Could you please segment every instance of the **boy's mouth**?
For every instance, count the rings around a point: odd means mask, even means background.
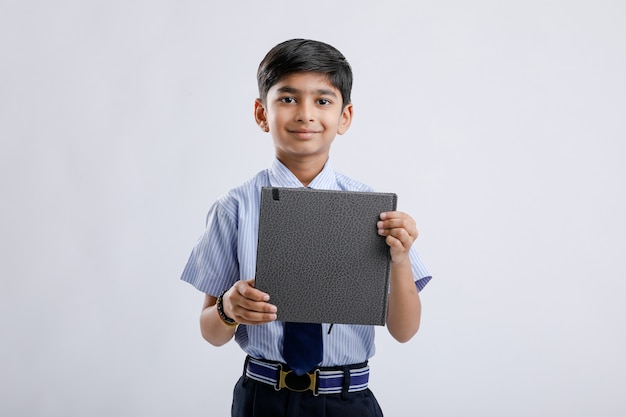
[[[291,133],[297,137],[303,139],[308,139],[312,137],[319,132],[318,130],[308,129],[298,129],[296,130],[290,130],[290,134]]]

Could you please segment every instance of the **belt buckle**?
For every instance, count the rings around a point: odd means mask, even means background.
[[[316,369],[313,373],[308,373],[298,376],[291,370],[287,371],[283,370],[282,364],[278,365],[279,376],[275,390],[280,390],[284,388],[297,392],[305,392],[311,390],[314,396],[318,396],[318,385],[319,369]]]

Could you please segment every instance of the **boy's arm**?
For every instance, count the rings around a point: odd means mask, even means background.
[[[254,288],[254,279],[244,281],[237,281],[223,296],[223,310],[226,316],[241,324],[260,324],[276,320],[276,307],[268,303],[269,297],[268,295]],[[231,340],[235,334],[236,326],[230,326],[224,323],[217,312],[217,298],[206,294],[200,318],[201,333],[205,340],[216,346],[220,346]]]
[[[407,342],[416,334],[420,326],[421,314],[421,303],[418,291],[414,281],[410,261],[402,264],[394,264],[392,260],[390,276],[390,292],[388,298],[387,327],[391,335],[397,340],[402,343]]]
[[[396,340],[403,343],[409,341],[418,331],[421,318],[421,304],[418,291],[414,281],[409,255],[409,251],[418,234],[415,222],[408,214],[400,212],[387,212],[381,214],[378,229],[379,234],[386,237],[386,241],[390,248],[391,257],[390,284],[390,291],[388,299],[387,326],[390,333]]]

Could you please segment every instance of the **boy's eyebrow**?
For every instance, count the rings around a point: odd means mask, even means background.
[[[301,93],[301,90],[288,86],[285,86],[277,88],[277,92],[281,93],[296,94]],[[314,91],[319,95],[325,95],[335,97],[337,97],[337,95],[333,90],[329,89],[318,89]]]

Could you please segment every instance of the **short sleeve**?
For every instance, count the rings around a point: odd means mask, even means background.
[[[182,280],[189,283],[199,290],[213,296],[217,296],[223,291],[229,288],[239,279],[239,269],[237,257],[237,220],[230,215],[218,201],[211,208],[207,216],[207,225],[205,231],[193,249],[181,276]]]
[[[423,263],[417,251],[414,246],[412,246],[409,254],[411,262],[413,274],[416,286],[419,291],[423,290],[428,283],[432,277],[425,265]]]

